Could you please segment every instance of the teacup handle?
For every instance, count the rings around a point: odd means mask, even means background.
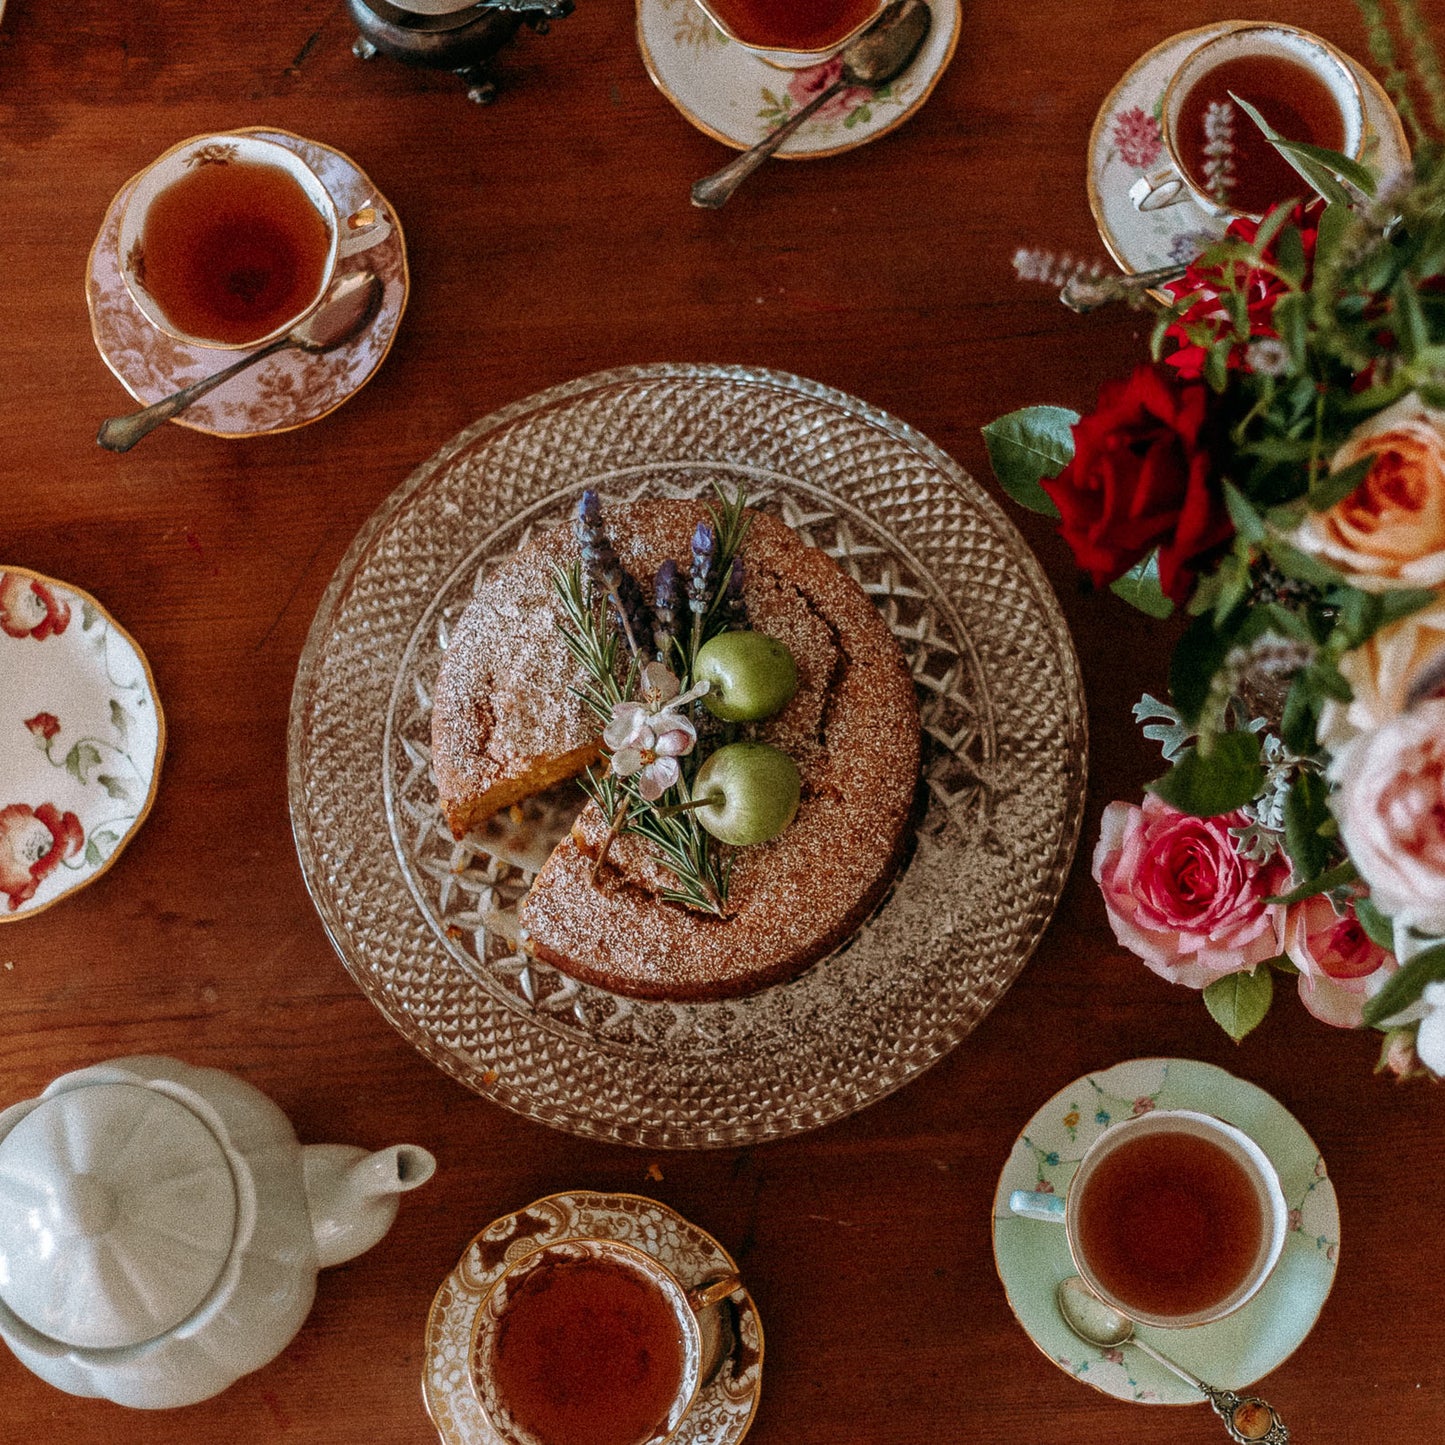
[[[728,1274],[695,1287],[687,1292],[687,1301],[694,1313],[698,1315],[722,1302],[742,1287],[742,1279],[736,1274]]]
[[[1129,190],[1129,198],[1139,212],[1150,212],[1168,207],[1191,199],[1191,195],[1178,171],[1172,165],[1138,178]]]
[[[374,202],[369,202],[342,220],[338,237],[337,256],[338,260],[372,248],[389,237],[392,228],[389,221],[384,218]]]
[[[1066,1210],[1064,1199],[1057,1194],[1039,1191],[1015,1190],[1009,1196],[1009,1208],[1012,1213],[1024,1217],[1059,1223],[1064,1222]]]

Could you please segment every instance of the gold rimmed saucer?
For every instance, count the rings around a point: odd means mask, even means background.
[[[320,420],[346,401],[373,377],[389,351],[408,300],[410,282],[404,237],[399,219],[365,173],[345,153],[274,127],[250,127],[238,132],[272,140],[298,153],[320,178],[344,215],[372,205],[390,225],[390,234],[374,246],[339,263],[336,274],[363,269],[374,270],[385,284],[381,307],[375,321],[355,341],[327,354],[310,354],[293,349],[280,352],[207,394],[174,420],[177,425],[216,436],[239,438],[281,433]],[[122,280],[118,250],[120,218],[136,177],[131,177],[111,201],[88,260],[86,290],[93,337],[104,361],[134,399],[147,406],[218,370],[246,353],[189,346],[158,331],[143,315]]]
[[[32,917],[94,881],[109,869],[148,815],[156,794],[165,742],[165,721],[149,664],[135,641],[88,592],[25,568],[0,564],[0,739],[0,924]]]
[[[654,84],[691,124],[716,140],[740,150],[756,144],[837,78],[842,63],[837,56],[803,70],[782,70],[728,38],[692,0],[637,0],[637,38],[643,61]],[[783,144],[776,154],[781,159],[817,159],[853,149],[896,129],[922,106],[953,58],[962,24],[962,0],[933,0],[933,22],[928,38],[913,65],[897,81],[876,90],[844,89]]]
[[[444,1445],[502,1445],[470,1386],[470,1348],[477,1312],[509,1263],[543,1245],[568,1239],[602,1238],[633,1246],[656,1259],[689,1287],[721,1274],[736,1274],[736,1261],[714,1238],[660,1202],[638,1195],[576,1191],[549,1196],[496,1219],[474,1238],[436,1294],[427,1320],[422,1385],[425,1407]],[[744,1289],[704,1317],[703,1382],[693,1406],[674,1437],[675,1445],[738,1445],[749,1431],[759,1403],[764,1347],[762,1324],[750,1295]]]

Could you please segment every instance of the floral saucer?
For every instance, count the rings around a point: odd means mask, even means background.
[[[1160,127],[1163,93],[1183,59],[1199,45],[1245,22],[1226,21],[1176,34],[1148,51],[1126,73],[1101,106],[1089,137],[1087,171],[1089,203],[1105,246],[1126,274],[1186,262],[1223,235],[1228,220],[1210,216],[1191,200],[1142,214],[1129,199],[1130,187],[1142,176],[1167,163]],[[1391,174],[1409,161],[1409,149],[1401,122],[1383,86],[1358,62],[1331,46],[1358,76],[1366,113],[1365,161]]]
[[[44,910],[105,872],[146,817],[154,799],[165,738],[165,723],[149,667],[133,639],[86,593],[23,568],[0,565],[0,733],[0,922],[16,921]]]
[[[360,337],[328,354],[314,355],[292,349],[281,352],[218,387],[174,419],[175,424],[213,435],[239,438],[282,432],[316,421],[341,405],[370,379],[388,353],[410,292],[404,238],[398,217],[362,170],[346,155],[320,143],[276,129],[254,127],[242,132],[277,142],[298,153],[321,178],[343,216],[373,205],[390,231],[382,241],[337,263],[337,275],[364,268],[376,271],[385,287],[379,315]],[[93,336],[102,358],[136,401],[148,405],[197,380],[221,370],[245,352],[185,345],[157,330],[143,315],[122,280],[118,251],[120,221],[125,202],[136,180],[132,178],[111,201],[88,261],[87,294]]]
[[[470,1385],[469,1359],[474,1322],[482,1301],[510,1262],[542,1245],[569,1238],[607,1238],[627,1243],[657,1258],[689,1287],[737,1269],[734,1260],[713,1238],[659,1202],[636,1195],[580,1191],[549,1196],[498,1219],[476,1236],[435,1297],[426,1326],[423,1398],[443,1445],[504,1445],[483,1414]],[[758,1405],[764,1347],[761,1323],[751,1297],[743,1290],[703,1316],[703,1386],[671,1445],[736,1445],[748,1432]]]
[[[1001,1175],[992,1210],[995,1261],[1013,1312],[1034,1343],[1061,1369],[1104,1393],[1126,1401],[1157,1405],[1204,1404],[1204,1397],[1135,1348],[1100,1350],[1075,1337],[1058,1314],[1054,1291],[1061,1280],[1075,1273],[1062,1225],[1014,1216],[1007,1205],[1013,1189],[1063,1192],[1084,1149],[1112,1122],[1157,1108],[1194,1108],[1238,1125],[1261,1145],[1276,1167],[1290,1212],[1290,1230],[1279,1265],[1258,1295],[1238,1312],[1212,1324],[1176,1331],[1139,1327],[1139,1335],[1212,1385],[1241,1391],[1282,1363],[1310,1333],[1334,1281],[1340,1233],[1337,1199],[1318,1150],[1297,1120],[1265,1091],[1212,1065],[1184,1059],[1147,1058],[1129,1061],[1070,1083],[1036,1112],[1016,1142]]]
[[[654,83],[692,124],[715,139],[741,150],[753,146],[836,79],[842,63],[836,58],[795,72],[776,68],[727,38],[692,0],[637,0],[637,37],[643,60]],[[782,145],[776,156],[786,159],[819,158],[857,147],[896,128],[922,105],[952,58],[961,28],[961,0],[933,0],[933,25],[919,57],[898,81],[874,91],[858,88],[844,89]]]

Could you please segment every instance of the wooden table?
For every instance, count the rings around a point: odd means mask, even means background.
[[[311,1321],[278,1361],[200,1407],[151,1415],[62,1395],[0,1356],[0,1439],[19,1442],[378,1441],[419,1445],[436,1438],[420,1404],[421,1337],[431,1296],[472,1234],[499,1213],[569,1186],[648,1192],[681,1210],[739,1255],[769,1338],[757,1445],[919,1445],[923,1442],[1215,1442],[1224,1436],[1206,1408],[1146,1415],[1075,1384],[1039,1354],[1012,1318],[993,1267],[988,1216],[998,1168],[1030,1111],[1074,1076],[1138,1054],[1186,1055],[1223,1064],[1276,1094],[1320,1143],[1339,1193],[1345,1245],[1337,1283],[1315,1331],[1264,1387],[1303,1443],[1445,1439],[1438,1091],[1372,1077],[1376,1038],[1325,1029],[1288,997],[1240,1048],[1218,1031],[1194,994],[1167,986],[1115,946],[1087,866],[1104,803],[1134,796],[1159,763],[1128,717],[1141,690],[1161,691],[1171,633],[1080,587],[1066,549],[1041,520],[1008,508],[1054,579],[1082,658],[1094,743],[1089,805],[1072,879],[1034,959],[985,1024],[931,1073],[854,1118],[791,1141],[735,1151],[663,1154],[583,1141],[519,1119],[443,1076],[396,1034],[345,973],[306,895],[290,832],[285,771],[287,713],[298,654],[319,598],[356,530],[409,472],[462,427],[508,402],[595,369],[656,360],[752,362],[799,373],[863,397],[919,428],[979,477],[988,477],[980,424],[1028,401],[1088,407],[1098,385],[1141,357],[1148,321],[1129,312],[1081,320],[1010,273],[1020,243],[1101,255],[1084,190],[1083,146],[1100,100],[1129,62],[1167,34],[1229,13],[1305,24],[1361,56],[1366,37],[1347,0],[1089,6],[969,0],[956,59],[924,108],[896,134],[833,160],[772,167],[719,214],[691,209],[686,187],[726,154],[681,118],[645,75],[625,0],[578,0],[576,15],[507,52],[504,97],[491,110],[469,106],[452,76],[352,57],[353,29],[340,0],[256,0],[248,6],[15,0],[0,30],[3,334],[0,350],[0,560],[73,581],[101,598],[148,652],[171,729],[155,811],[111,873],[44,916],[0,930],[0,1103],[31,1097],[58,1073],[115,1055],[152,1050],[235,1071],[279,1101],[305,1140],[424,1143],[441,1163],[377,1250],[323,1276]],[[123,180],[184,135],[262,123],[316,137],[357,157],[404,218],[413,277],[411,304],[386,366],[362,393],[314,427],[233,443],[170,426],[123,458],[94,446],[97,422],[129,404],[92,345],[81,276],[100,217]]]

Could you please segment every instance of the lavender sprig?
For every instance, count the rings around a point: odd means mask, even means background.
[[[669,663],[677,641],[677,628],[683,601],[681,577],[675,560],[667,559],[660,566],[654,578],[653,619],[653,641],[658,661]]]
[[[585,573],[592,589],[607,598],[634,659],[641,658],[638,637],[647,637],[646,609],[638,583],[623,567],[601,524],[600,504],[596,491],[590,488],[584,490],[578,503],[574,524],[574,533],[580,546]]]
[[[691,562],[688,581],[688,606],[692,616],[691,652],[694,657],[701,644],[704,621],[713,603],[712,573],[716,552],[716,535],[712,526],[706,522],[699,522],[695,528],[691,543]]]
[[[725,629],[739,630],[747,627],[747,611],[744,597],[745,571],[742,558],[734,556],[723,593],[721,612]]]

